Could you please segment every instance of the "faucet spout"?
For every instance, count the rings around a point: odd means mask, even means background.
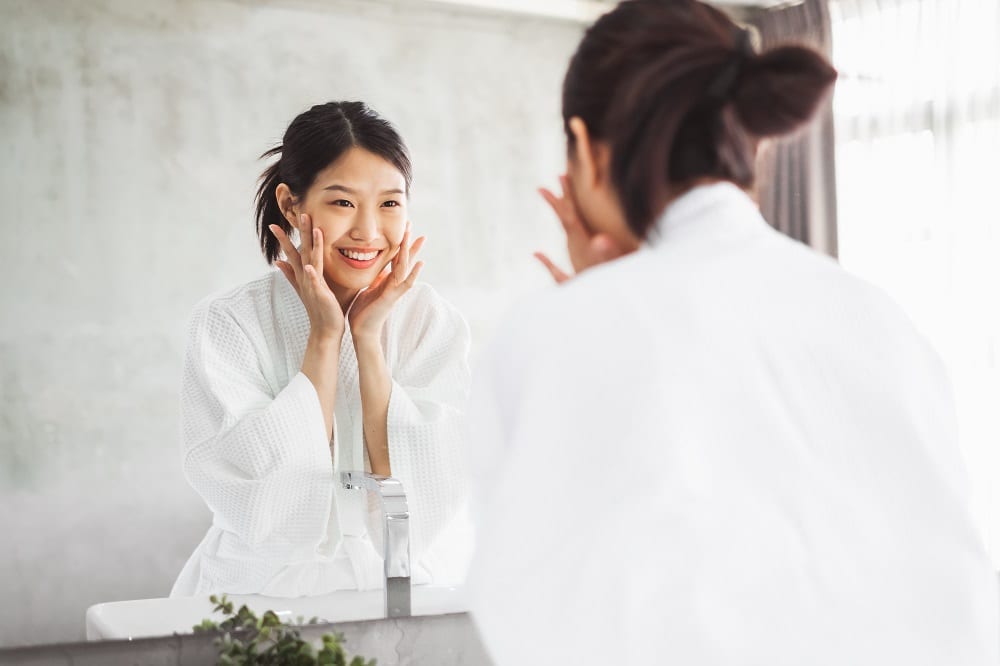
[[[363,489],[376,493],[379,499],[383,533],[384,593],[384,611],[387,618],[411,616],[411,586],[409,540],[409,513],[406,495],[401,482],[394,478],[353,471],[342,473],[342,482],[347,489]]]

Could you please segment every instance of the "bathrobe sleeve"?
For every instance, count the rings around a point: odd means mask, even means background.
[[[266,337],[252,322],[242,325],[222,301],[200,304],[192,318],[182,380],[181,413],[185,477],[212,510],[215,524],[266,555],[286,558],[311,554],[324,535],[331,505],[332,462],[321,406],[311,381],[300,372],[276,394],[262,371],[271,362]]]
[[[426,285],[418,285],[406,317],[395,324],[400,328],[390,334],[398,340],[389,356],[392,382],[387,421],[388,445],[393,476],[401,480],[407,493],[411,519],[411,557],[418,563],[435,539],[454,516],[464,499],[468,484],[463,464],[464,414],[470,379],[468,360],[470,337],[468,326],[457,310]]]

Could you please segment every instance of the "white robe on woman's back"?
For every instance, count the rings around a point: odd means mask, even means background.
[[[807,666],[997,665],[997,582],[970,513],[949,384],[942,363],[895,304],[878,290],[767,226],[749,197],[729,183],[696,188],[668,208],[652,241],[632,256],[592,269],[514,312],[485,355],[470,408],[478,541],[469,583],[477,622],[498,666],[538,664],[627,664]]]
[[[300,370],[310,329],[308,316],[297,294],[281,273],[274,271],[224,295],[202,301],[192,317],[182,385],[183,462],[186,477],[213,512],[213,524],[177,579],[170,596],[188,596],[217,592],[287,596],[320,594],[339,589],[368,589],[382,586],[381,538],[376,506],[369,507],[366,492],[342,488],[340,471],[369,469],[363,442],[357,359],[349,329],[341,344],[333,444],[327,438],[321,405],[311,382]],[[426,582],[435,576],[434,540],[454,516],[466,484],[460,465],[464,404],[468,388],[468,328],[461,316],[428,285],[418,284],[397,301],[384,327],[382,342],[392,382],[388,414],[388,443],[393,476],[402,481],[411,515],[411,554],[414,582]]]

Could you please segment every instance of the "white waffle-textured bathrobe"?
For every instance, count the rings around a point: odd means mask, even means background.
[[[209,298],[198,305],[192,318],[182,382],[181,406],[184,474],[213,512],[213,524],[177,579],[170,596],[188,596],[217,592],[287,596],[320,594],[339,589],[371,589],[382,585],[379,516],[363,491],[342,489],[340,471],[369,469],[363,442],[357,359],[349,329],[341,346],[333,443],[327,440],[321,406],[311,382],[300,370],[310,327],[308,317],[298,295],[280,272],[274,271],[220,297]],[[388,415],[388,442],[393,475],[404,483],[411,515],[411,555],[414,582],[426,582],[435,576],[434,541],[455,514],[467,483],[460,471],[463,408],[468,389],[468,327],[459,313],[426,284],[417,284],[396,303],[383,329],[382,343],[392,381]]]
[[[659,235],[637,253],[585,273],[514,311],[485,355],[470,405],[478,541],[469,583],[475,618],[498,666],[648,664],[687,666],[997,666],[997,582],[970,514],[950,392],[943,365],[896,305],[882,293],[766,225],[748,196],[730,184],[696,188],[673,204],[659,222]]]

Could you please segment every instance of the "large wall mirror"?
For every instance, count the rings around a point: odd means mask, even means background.
[[[425,235],[423,279],[464,314],[472,333],[472,357],[510,300],[550,280],[530,254],[541,248],[560,256],[560,230],[534,188],[553,183],[564,162],[559,107],[560,78],[584,24],[565,15],[542,16],[434,2],[285,0],[142,3],[120,0],[85,3],[56,1],[0,4],[0,123],[5,157],[0,187],[8,203],[2,335],[3,415],[0,429],[1,587],[6,602],[0,616],[0,647],[84,639],[86,609],[101,602],[167,597],[183,566],[211,525],[212,514],[182,474],[178,404],[188,320],[197,301],[268,272],[254,232],[253,205],[258,176],[269,163],[257,158],[279,141],[292,118],[314,105],[334,100],[362,100],[395,125],[409,147],[414,169],[409,211],[415,234]]]

